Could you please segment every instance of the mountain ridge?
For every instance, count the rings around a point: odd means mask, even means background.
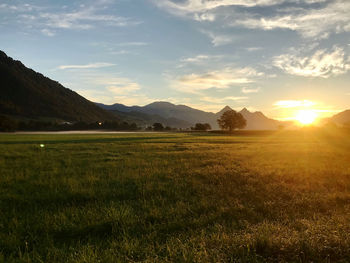
[[[92,122],[119,119],[114,115],[98,107],[92,102],[86,99],[75,92],[62,86],[59,82],[53,80],[27,67],[20,61],[15,60],[8,56],[2,51],[0,51],[0,76],[1,82],[0,105],[0,113],[12,116],[18,116],[26,118],[47,118],[58,119],[68,121],[77,121]]]
[[[106,105],[99,103],[96,104],[107,110],[113,110],[123,112],[136,112],[156,115],[165,118],[174,118],[180,120],[184,120],[192,126],[196,123],[209,123],[213,129],[220,129],[217,123],[217,119],[227,110],[232,110],[231,106],[226,106],[217,113],[203,111],[184,105],[176,105],[169,102],[161,101],[156,101],[144,106],[128,106],[118,103],[110,105]],[[247,121],[247,125],[245,129],[254,130],[273,130],[277,129],[281,126],[287,126],[289,123],[276,120],[266,117],[262,112],[258,111],[254,112],[250,112],[247,108],[243,108],[240,112]],[[187,127],[179,127],[183,129]]]
[[[329,118],[325,119],[326,122],[330,122],[329,121],[341,126],[345,125],[349,125],[350,128],[350,110],[345,110],[343,111],[338,113]]]

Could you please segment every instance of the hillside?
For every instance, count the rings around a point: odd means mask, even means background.
[[[37,119],[46,118],[58,119],[68,121],[78,121],[91,122],[109,120],[117,120],[116,116],[102,109],[75,92],[64,87],[60,84],[26,67],[19,61],[14,60],[6,55],[4,52],[0,51],[0,77],[1,81],[0,106],[0,113],[17,118],[20,117]]]
[[[339,113],[330,118],[331,121],[339,125],[342,125],[350,123],[350,110],[346,110],[344,111]]]

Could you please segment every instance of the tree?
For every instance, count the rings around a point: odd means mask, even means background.
[[[164,126],[160,123],[154,123],[153,126],[153,130],[156,131],[163,131],[164,130]]]
[[[196,123],[194,128],[193,129],[193,130],[202,131],[210,130],[211,128],[210,124],[206,123],[202,124],[204,123]]]
[[[221,129],[225,130],[229,130],[231,132],[235,129],[243,129],[246,125],[246,121],[241,113],[239,113],[233,110],[229,110],[225,112],[224,112],[220,118],[217,121]]]

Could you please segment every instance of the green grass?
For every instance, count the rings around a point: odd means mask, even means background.
[[[350,262],[350,134],[306,131],[264,134],[254,133],[232,136],[209,134],[181,134],[171,133],[149,134],[49,135],[0,134],[0,262],[272,262],[321,262]]]

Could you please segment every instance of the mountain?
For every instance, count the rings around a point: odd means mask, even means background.
[[[223,109],[215,114],[211,112],[206,112],[183,105],[175,105],[171,103],[159,101],[161,102],[154,102],[143,107],[137,106],[133,106],[129,107],[122,104],[105,105],[97,103],[97,105],[105,109],[118,114],[119,115],[124,114],[129,117],[132,115],[140,120],[136,121],[134,118],[134,122],[138,123],[142,120],[148,122],[149,125],[155,122],[160,122],[166,125],[179,128],[187,128],[195,125],[195,123],[209,123],[213,129],[220,129],[217,123],[217,119],[227,110],[233,110],[228,106],[224,107]],[[247,121],[247,125],[245,129],[252,130],[277,130],[280,125],[284,125],[285,123],[268,118],[262,112],[251,112],[244,108],[240,112]]]
[[[340,125],[342,125],[350,123],[350,110],[346,110],[344,111],[339,113],[335,115],[328,119],[329,120],[334,123]]]
[[[217,119],[221,117],[224,112],[229,111],[234,109],[230,108],[232,107],[226,106],[224,108],[215,114],[216,118]]]
[[[248,125],[244,128],[247,130],[273,130],[278,129],[280,125],[283,125],[283,122],[278,121],[267,117],[261,112],[257,111],[258,112],[251,112],[245,108],[238,112],[241,113],[246,120]],[[231,110],[233,109],[228,106],[225,106],[222,110],[217,113],[216,114],[218,118],[226,111]]]
[[[283,123],[279,121],[266,117],[261,111],[251,112],[245,108],[240,111],[240,112],[247,121],[247,125],[245,129],[250,130],[273,130],[278,129],[280,125],[283,125]]]
[[[128,107],[122,104],[105,105],[101,103],[95,103],[100,107],[111,112],[111,113],[115,114],[124,120],[131,123],[135,123],[142,127],[150,126],[154,123],[158,122],[164,124],[162,125],[169,126],[175,128],[189,128],[193,124],[187,121],[172,117],[164,117],[157,114],[147,113],[143,109],[143,107],[135,106]]]
[[[117,120],[117,117],[109,112],[102,109],[75,92],[64,87],[60,84],[26,67],[19,61],[14,60],[6,55],[4,52],[0,51],[0,76],[1,82],[0,91],[0,113],[9,116],[17,118],[46,119],[56,119],[68,121],[77,121],[92,122],[110,120]]]
[[[143,107],[143,112],[150,114],[157,114],[163,117],[168,118],[174,118],[181,119],[193,124],[200,122],[211,122],[216,121],[215,114],[210,112],[206,112],[196,109],[183,105],[175,105],[171,103],[167,102],[155,102],[150,104]]]
[[[120,114],[120,112],[124,113],[127,118],[132,116],[137,117],[142,120],[144,125],[150,125],[155,122],[159,122],[165,125],[178,128],[189,128],[196,123],[201,122],[214,123],[215,127],[217,126],[216,121],[216,117],[214,113],[206,112],[199,110],[183,105],[175,105],[168,102],[154,102],[143,107],[137,106],[133,106],[129,107],[121,104],[106,105],[99,103],[96,104],[104,109],[115,113]],[[140,120],[135,123],[140,124]]]

